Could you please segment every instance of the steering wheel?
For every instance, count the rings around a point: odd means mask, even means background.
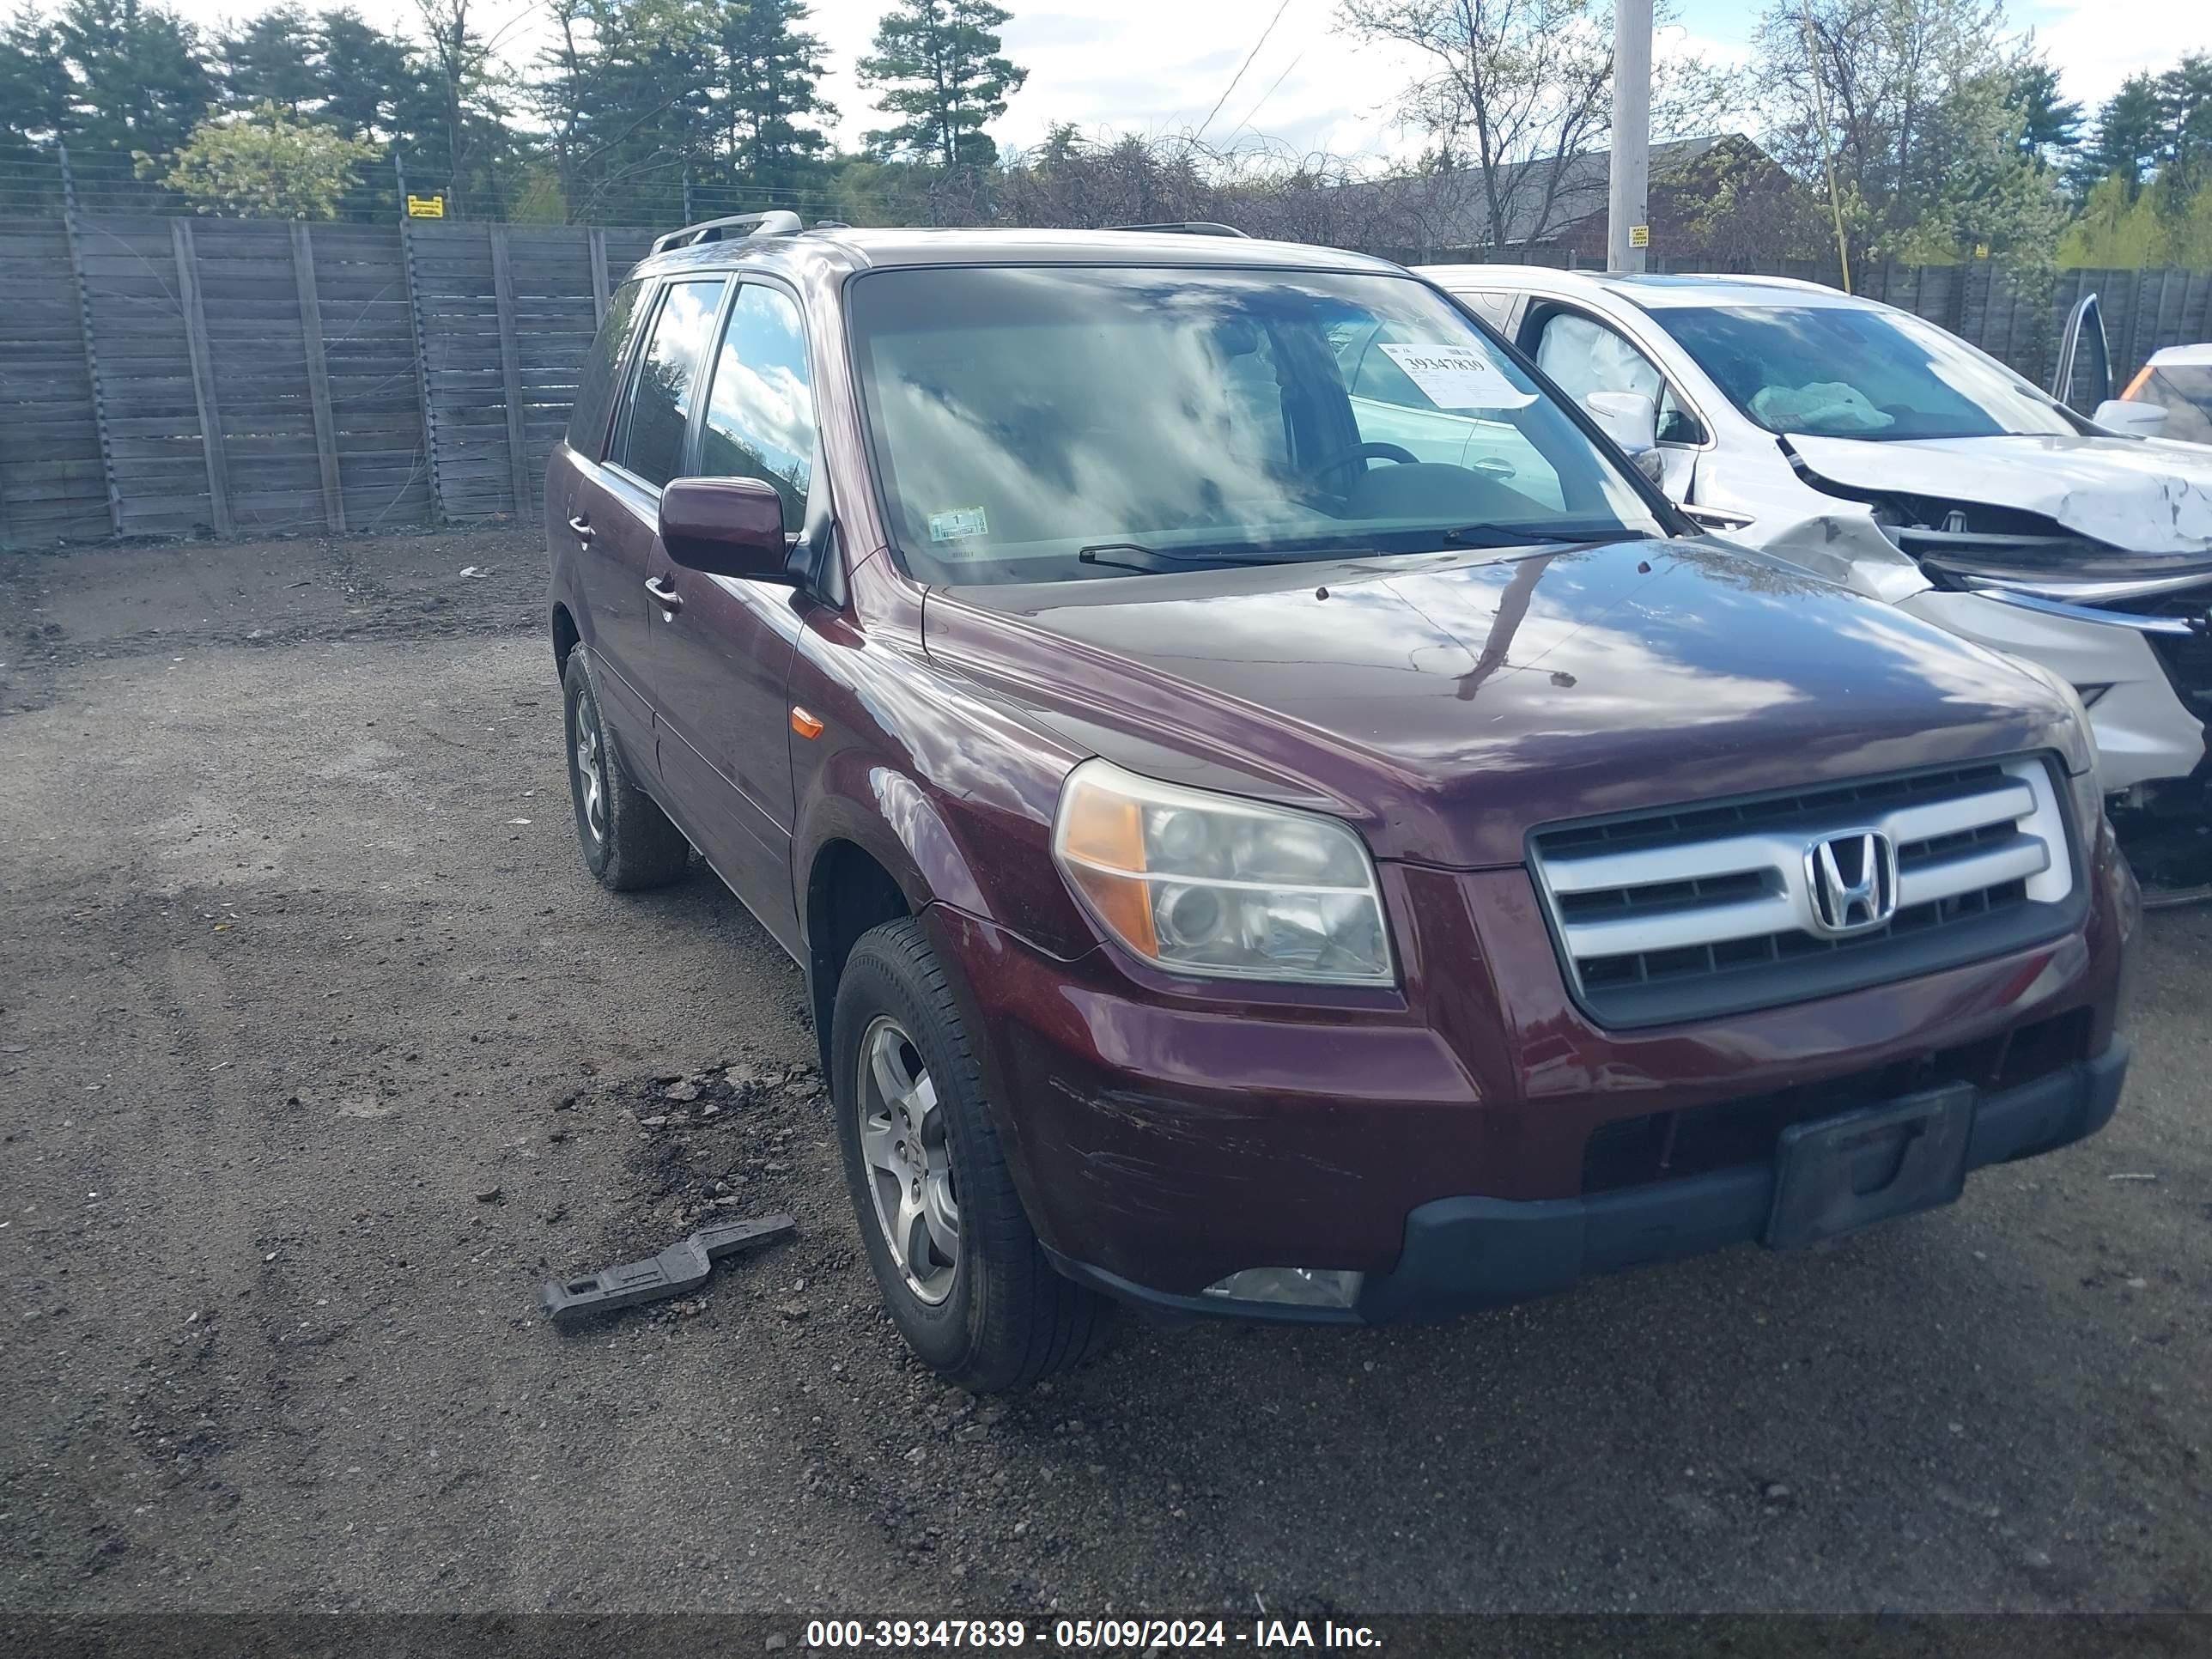
[[[1312,470],[1316,476],[1324,475],[1356,459],[1379,459],[1399,464],[1418,464],[1418,457],[1402,447],[1385,442],[1364,442],[1340,450],[1316,464]]]

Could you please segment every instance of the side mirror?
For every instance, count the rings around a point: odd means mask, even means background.
[[[2160,434],[2167,421],[2168,410],[2160,404],[2144,402],[2107,399],[2097,405],[2092,418],[2094,423],[2109,430],[2128,435],[2150,438]]]
[[[1624,451],[1643,475],[1656,483],[1661,476],[1661,459],[1657,451],[1657,406],[1655,399],[1644,394],[1626,392],[1594,392],[1585,395],[1585,406],[1604,432]]]
[[[774,487],[760,480],[747,478],[688,478],[674,480],[663,488],[659,504],[659,535],[671,559],[681,567],[742,580],[791,584],[795,580],[788,569],[789,549],[784,532],[781,500]]]

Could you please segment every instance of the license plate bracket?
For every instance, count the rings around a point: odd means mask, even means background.
[[[1784,1129],[1777,1141],[1775,1194],[1763,1243],[1777,1249],[1799,1247],[1954,1201],[1963,1189],[1976,1093],[1971,1083],[1955,1083]]]

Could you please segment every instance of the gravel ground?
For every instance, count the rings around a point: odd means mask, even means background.
[[[2134,1083],[2110,1131],[2055,1158],[1977,1177],[1960,1206],[1808,1255],[1738,1251],[1443,1328],[1352,1334],[1137,1325],[1083,1373],[997,1401],[945,1390],[910,1365],[878,1308],[841,1188],[797,971],[704,870],[672,890],[628,899],[592,887],[574,849],[532,537],[488,532],[101,551],[0,560],[0,1267],[16,1288],[0,1354],[1,1609],[785,1609],[845,1613],[1341,1614],[1502,1609],[2212,1609],[2212,911],[2155,915],[2139,961]],[[540,1279],[657,1250],[717,1194],[797,1215],[796,1237],[720,1267],[698,1299],[556,1334],[535,1311]]]

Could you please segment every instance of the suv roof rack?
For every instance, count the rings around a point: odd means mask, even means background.
[[[1182,234],[1249,239],[1248,234],[1235,227],[1214,222],[1173,222],[1115,224],[1102,228],[1109,230],[1120,231]]]
[[[800,218],[791,210],[775,210],[759,213],[727,216],[701,222],[659,236],[651,245],[650,254],[718,240],[734,240],[749,236],[780,236],[798,234],[804,228]]]

